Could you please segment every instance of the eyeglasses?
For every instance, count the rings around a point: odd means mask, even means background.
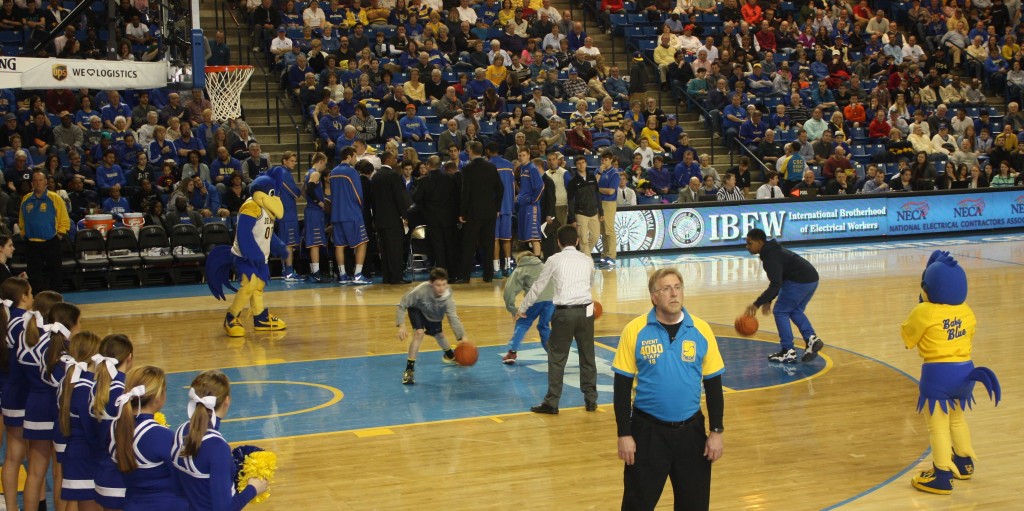
[[[662,287],[654,290],[657,293],[663,293],[667,294],[673,291],[677,293],[682,293],[683,289],[684,289],[683,285],[679,284],[680,285],[666,286]]]

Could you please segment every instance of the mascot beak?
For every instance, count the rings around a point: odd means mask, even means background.
[[[257,204],[271,215],[275,219],[280,219],[284,217],[283,204],[280,198],[260,191],[258,191],[253,194],[253,199]]]

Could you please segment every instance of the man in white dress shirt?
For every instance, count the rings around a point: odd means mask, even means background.
[[[756,199],[762,199],[785,198],[779,185],[779,172],[771,171],[767,173],[766,182],[759,187],[756,193]]]
[[[548,388],[543,403],[530,408],[533,413],[557,414],[563,383],[563,377],[572,341],[576,340],[580,370],[580,386],[584,396],[586,411],[592,412],[597,410],[597,376],[594,337],[594,307],[591,296],[591,284],[594,271],[594,263],[592,257],[577,250],[578,234],[575,227],[568,225],[557,230],[557,240],[561,252],[550,257],[545,264],[544,268],[519,307],[515,319],[526,317],[526,312],[536,301],[541,291],[553,280],[555,289],[553,301],[556,309],[552,318],[552,329],[548,344]]]
[[[637,205],[637,199],[636,192],[627,186],[628,178],[624,173],[620,175],[620,182],[618,190],[617,203],[620,206],[633,206]]]

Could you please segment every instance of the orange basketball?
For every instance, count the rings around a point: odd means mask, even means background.
[[[603,308],[600,302],[596,301],[593,302],[594,312],[594,318],[595,320],[600,319],[603,313]]]
[[[468,341],[459,341],[454,351],[456,363],[462,366],[472,366],[478,361],[478,351],[475,345]]]
[[[735,330],[740,334],[744,336],[750,336],[757,332],[759,325],[757,319],[753,316],[742,315],[737,317],[734,324]]]

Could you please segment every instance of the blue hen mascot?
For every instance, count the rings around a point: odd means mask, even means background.
[[[226,301],[224,287],[234,290],[236,294],[224,320],[224,327],[229,337],[245,337],[245,330],[238,316],[248,304],[253,315],[255,331],[277,331],[286,329],[285,322],[270,315],[263,302],[264,287],[270,278],[268,259],[269,255],[282,256],[287,254],[285,245],[274,233],[275,220],[283,217],[284,209],[278,193],[282,186],[279,179],[263,174],[250,184],[251,197],[241,206],[238,216],[235,241],[232,246],[219,246],[212,250],[206,261],[207,283],[215,298]],[[233,267],[242,284],[236,290],[231,284],[229,277]]]
[[[997,406],[1002,395],[996,375],[987,368],[974,366],[971,355],[976,326],[975,314],[966,303],[968,285],[965,271],[947,251],[935,251],[930,257],[922,277],[920,302],[901,326],[903,340],[907,349],[916,348],[924,361],[920,377],[918,411],[925,410],[933,459],[933,468],[912,477],[912,486],[920,491],[945,495],[952,494],[952,479],[967,480],[973,475],[975,456],[964,410],[972,406],[975,381],[982,383]]]

